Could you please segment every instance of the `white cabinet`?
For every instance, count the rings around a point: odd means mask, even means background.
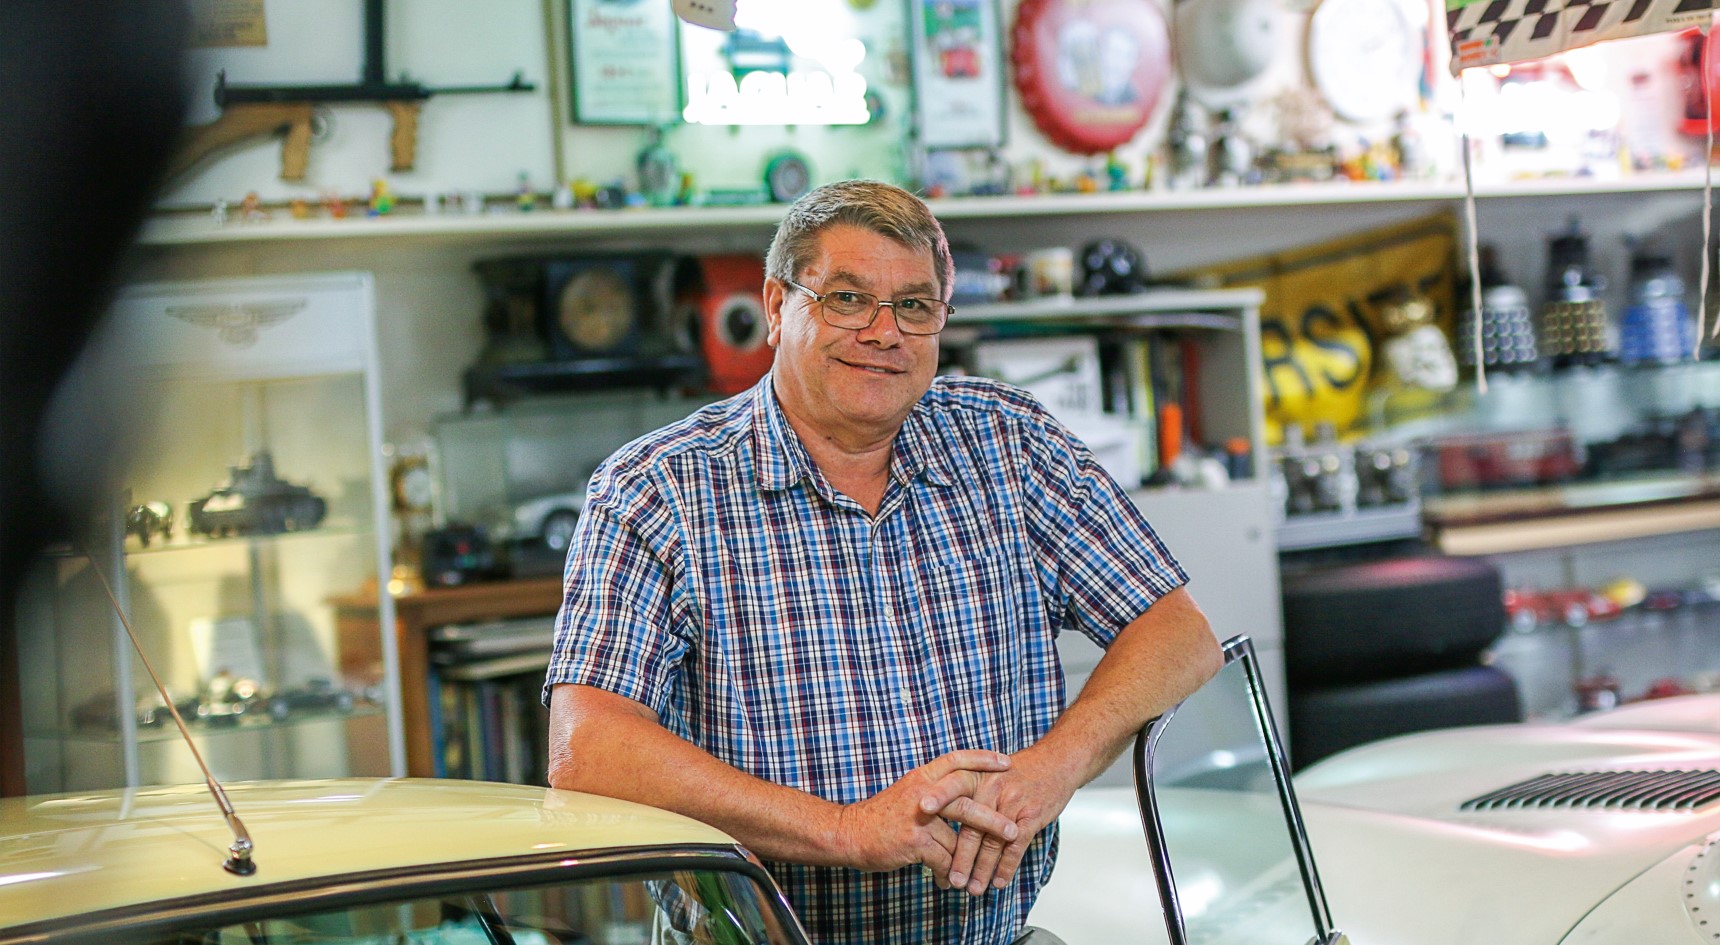
[[[1250,635],[1261,658],[1270,695],[1278,706],[1286,705],[1273,503],[1265,478],[1258,342],[1259,290],[1192,291],[1160,290],[1131,295],[1039,300],[1023,303],[958,307],[947,344],[962,344],[959,332],[978,326],[1034,326],[1042,343],[1049,332],[1145,335],[1191,348],[1201,368],[1185,395],[1199,406],[1200,439],[1207,444],[1241,440],[1250,446],[1241,475],[1217,488],[1174,486],[1131,489],[1133,499],[1190,576],[1189,590],[1204,610],[1221,640],[1238,634]],[[1071,699],[1079,690],[1104,653],[1078,634],[1067,634],[1058,643]],[[1100,784],[1128,784],[1130,776],[1126,759],[1098,778]]]
[[[105,575],[212,771],[221,779],[403,774],[404,758],[397,703],[398,677],[393,635],[339,624],[334,599],[374,588],[390,571],[389,528],[382,470],[372,281],[366,273],[132,285],[117,301],[98,369],[122,376],[132,418],[144,431],[142,446],[124,461],[114,506],[95,515],[88,535],[52,550],[37,567],[20,607],[27,769],[31,792],[202,779],[101,585]],[[159,510],[127,513],[154,501],[171,509],[168,530]],[[383,594],[381,627],[393,627],[391,598]]]

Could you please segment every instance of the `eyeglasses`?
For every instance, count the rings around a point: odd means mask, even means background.
[[[907,297],[884,301],[872,294],[851,290],[837,290],[822,295],[789,279],[787,284],[808,294],[820,307],[823,319],[833,327],[850,330],[863,330],[873,323],[882,307],[887,305],[892,308],[898,329],[905,335],[932,335],[940,332],[955,308],[937,299],[918,297]]]

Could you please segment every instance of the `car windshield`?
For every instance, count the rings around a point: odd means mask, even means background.
[[[112,939],[170,945],[660,945],[800,945],[804,942],[776,898],[748,875],[730,870],[678,870],[539,885],[375,898],[334,908],[306,910],[302,901],[290,896],[277,899],[273,908],[228,911],[213,923],[171,921],[166,928],[141,937],[122,933]]]
[[[1152,769],[1165,847],[1174,870],[1175,893],[1186,925],[1186,942],[1231,945],[1299,945],[1320,941],[1281,797],[1255,719],[1244,662],[1231,659],[1216,677],[1182,704],[1160,731],[1152,756]]]

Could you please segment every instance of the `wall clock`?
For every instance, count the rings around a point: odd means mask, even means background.
[[[635,254],[597,254],[549,259],[542,262],[542,302],[540,314],[549,359],[561,361],[654,354],[673,347],[667,324],[674,261],[667,253],[643,252]]]
[[[1425,43],[1421,31],[1397,0],[1321,0],[1311,19],[1308,37],[1308,62],[1313,83],[1340,117],[1362,123],[1390,118],[1413,105],[1419,92]]]
[[[632,290],[617,272],[607,269],[590,269],[572,276],[561,288],[556,299],[556,320],[562,336],[576,348],[585,352],[602,353],[616,350],[633,327],[635,308]]]
[[[1216,109],[1234,106],[1248,99],[1248,89],[1272,64],[1282,43],[1278,4],[1273,0],[1180,0],[1174,12],[1176,65],[1192,97],[1206,107]]]
[[[1129,141],[1150,121],[1169,79],[1172,68],[1167,20],[1157,4],[1135,0],[1021,0],[1013,27],[1011,55],[1015,85],[1030,116],[1043,134],[1058,147],[1079,154],[1105,153]]]

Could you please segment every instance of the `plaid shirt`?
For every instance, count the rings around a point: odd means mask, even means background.
[[[755,387],[627,445],[597,469],[568,561],[566,591],[545,687],[578,682],[626,696],[654,709],[668,729],[745,772],[844,804],[867,798],[934,757],[956,749],[1022,750],[1042,738],[1064,705],[1063,676],[1053,641],[1069,627],[1101,644],[1187,578],[1127,497],[1080,442],[1024,392],[981,378],[939,377],[910,414],[896,439],[888,486],[876,516],[830,486],[785,420],[768,376]],[[938,888],[918,866],[882,874],[774,862],[769,867],[818,944],[1010,943],[1051,871],[1057,841],[1055,824],[1033,841],[1012,886],[974,897]]]

